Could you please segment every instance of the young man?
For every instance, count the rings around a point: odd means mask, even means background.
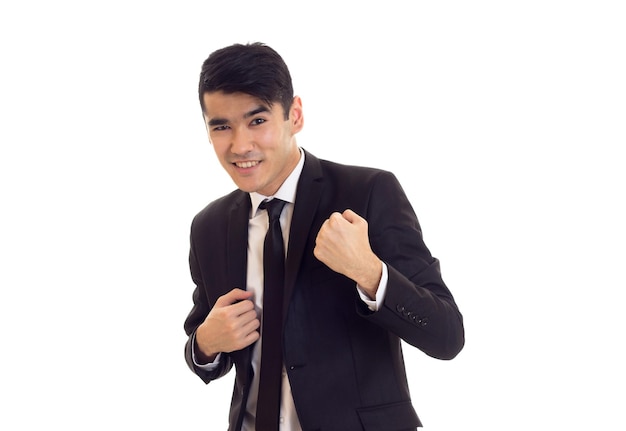
[[[419,222],[397,179],[391,173],[376,169],[341,165],[319,159],[296,145],[296,134],[304,127],[301,98],[294,97],[289,69],[274,50],[263,44],[236,45],[214,51],[203,64],[198,91],[210,141],[221,164],[238,187],[235,191],[209,204],[194,218],[191,229],[190,268],[194,284],[193,307],[184,324],[189,337],[185,351],[188,366],[206,383],[225,375],[235,365],[236,373],[229,419],[230,431],[319,430],[353,431],[362,430],[414,430],[421,425],[411,402],[401,347],[401,339],[438,359],[453,359],[464,346],[463,318],[441,276],[438,263],[423,242]],[[264,250],[265,236],[274,237],[280,224],[279,269],[269,269],[269,248]],[[278,360],[278,374],[267,378],[273,360]],[[272,203],[284,201],[274,213]],[[279,221],[267,227],[276,216]]]

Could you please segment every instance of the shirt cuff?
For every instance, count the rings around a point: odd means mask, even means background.
[[[385,296],[387,287],[388,276],[388,272],[387,265],[381,261],[382,269],[382,274],[377,291],[375,300],[370,299],[364,292],[362,288],[357,284],[357,290],[361,299],[368,307],[372,311],[376,311],[381,308],[384,301]]]
[[[206,371],[213,371],[218,367],[221,355],[221,353],[218,353],[214,361],[206,364],[199,364],[196,358],[195,348],[196,344],[195,339],[195,332],[192,336],[192,357],[194,365],[199,368]]]

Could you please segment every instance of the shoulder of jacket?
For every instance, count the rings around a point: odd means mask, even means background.
[[[231,209],[244,204],[249,195],[238,189],[230,193],[214,200],[207,205],[200,211],[195,216],[193,220],[193,224],[209,221],[214,222],[218,222],[220,219],[227,220]]]

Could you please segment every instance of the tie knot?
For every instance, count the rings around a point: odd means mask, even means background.
[[[279,218],[283,208],[286,203],[287,202],[276,198],[271,199],[273,200],[264,200],[259,206],[260,209],[267,209],[270,221],[275,220]]]

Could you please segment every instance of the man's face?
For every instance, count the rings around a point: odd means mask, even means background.
[[[245,192],[257,192],[270,197],[276,192],[298,163],[300,155],[294,135],[301,130],[303,125],[302,106],[299,97],[294,98],[286,121],[281,103],[274,103],[271,107],[254,97],[244,93],[226,94],[219,91],[204,94],[203,98],[205,106],[204,115],[210,140],[220,162],[238,187]]]

